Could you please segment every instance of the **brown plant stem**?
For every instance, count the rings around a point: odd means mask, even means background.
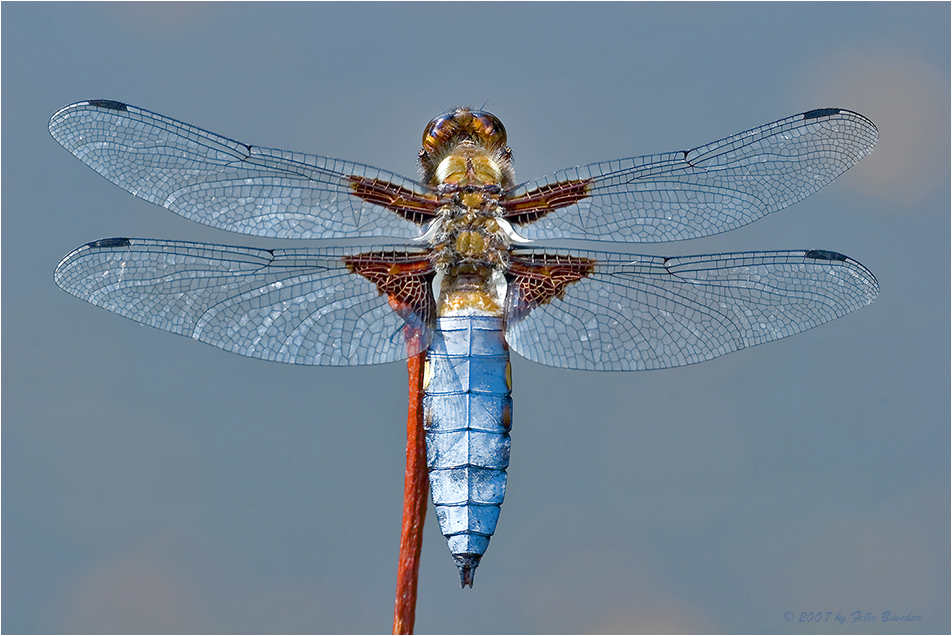
[[[412,634],[414,626],[419,564],[429,485],[426,461],[425,439],[423,425],[423,371],[426,355],[425,351],[408,359],[408,407],[406,461],[404,499],[393,628],[393,634]]]

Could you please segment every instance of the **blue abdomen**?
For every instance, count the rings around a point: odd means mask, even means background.
[[[461,585],[472,585],[473,573],[494,532],[505,491],[510,450],[511,398],[508,349],[503,336],[501,317],[463,315],[437,318],[438,327],[427,355],[424,398],[427,455],[432,497],[441,530],[460,570]]]

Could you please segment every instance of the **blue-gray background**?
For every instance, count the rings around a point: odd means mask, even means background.
[[[413,175],[422,127],[431,117],[458,104],[485,106],[504,120],[522,180],[581,163],[692,147],[809,108],[836,106],[862,111],[881,127],[877,151],[825,191],[784,212],[720,237],[644,249],[665,255],[760,249],[836,249],[859,259],[878,276],[883,294],[871,307],[807,333],[693,367],[637,374],[571,372],[513,360],[515,413],[510,487],[496,536],[470,590],[459,590],[456,571],[429,510],[422,559],[417,628],[419,632],[949,632],[950,8],[948,4],[514,5],[2,4],[3,632],[386,632],[392,615],[404,465],[405,367],[303,368],[251,360],[141,326],[80,302],[55,288],[50,274],[60,258],[76,246],[99,237],[134,236],[277,246],[197,226],[120,191],[63,151],[46,133],[47,119],[59,106],[90,97],[122,100],[252,143],[346,158]],[[847,624],[798,622],[803,612],[842,613]],[[915,623],[881,623],[883,611],[922,617]],[[856,610],[878,620],[850,624]]]

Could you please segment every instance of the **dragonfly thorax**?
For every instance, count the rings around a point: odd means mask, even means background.
[[[424,138],[424,155],[430,157],[426,149],[431,146],[434,153],[446,152],[432,170],[436,188],[445,203],[439,210],[438,230],[433,234],[434,259],[438,267],[446,268],[475,266],[501,268],[508,264],[507,252],[514,239],[511,227],[502,217],[503,211],[500,205],[505,183],[511,180],[511,165],[507,157],[501,155],[497,142],[500,135],[468,111],[459,109],[452,119],[431,121],[432,133]],[[505,139],[503,131],[501,138],[503,143]],[[443,138],[437,133],[446,133]]]
[[[510,150],[506,145],[506,131],[500,120],[491,114],[462,107],[433,119],[425,128],[420,159],[426,182],[438,192],[444,204],[439,210],[440,219],[430,241],[434,249],[433,259],[438,269],[447,274],[444,284],[452,287],[459,276],[478,276],[485,279],[495,272],[499,273],[508,263],[508,250],[516,236],[511,227],[502,217],[501,198],[505,190],[512,187],[514,180]]]
[[[506,222],[497,216],[495,211],[478,208],[452,208],[445,211],[441,226],[433,241],[433,262],[440,273],[438,315],[456,314],[468,309],[481,314],[501,315],[504,293],[499,291],[499,281],[504,281],[503,272],[509,261],[509,248],[512,242],[506,230],[511,230]]]
[[[436,252],[435,257],[436,264],[447,265],[465,261],[490,265],[504,265],[507,261],[501,253],[507,252],[512,241],[507,233],[508,225],[494,211],[471,208],[461,210],[457,208],[444,216],[439,230],[434,237],[433,246]]]

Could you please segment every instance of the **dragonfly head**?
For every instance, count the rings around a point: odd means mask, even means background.
[[[434,184],[440,181],[437,174],[439,165],[448,157],[462,152],[467,155],[482,155],[497,164],[503,187],[511,186],[513,179],[511,163],[511,151],[507,144],[506,130],[501,121],[494,115],[485,111],[472,110],[467,107],[460,107],[451,112],[442,114],[429,122],[423,133],[423,145],[419,158],[426,182]]]

